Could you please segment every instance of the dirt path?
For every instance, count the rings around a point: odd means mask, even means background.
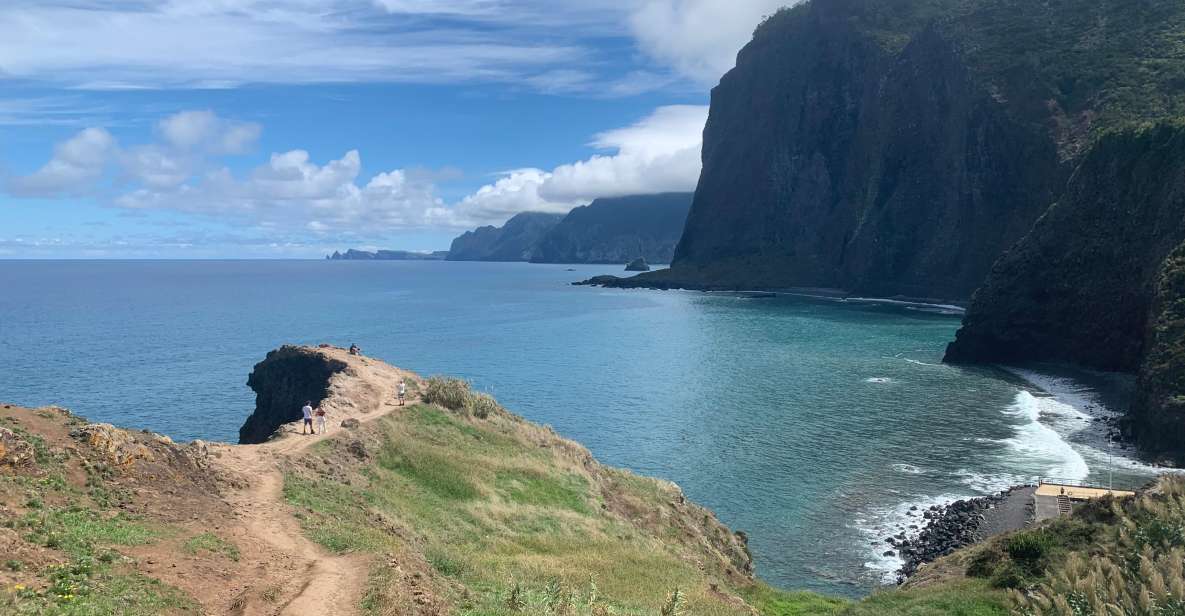
[[[216,463],[219,471],[238,479],[243,488],[229,491],[224,496],[241,521],[243,534],[270,556],[259,567],[254,593],[245,593],[241,599],[232,603],[231,613],[247,616],[351,616],[357,614],[369,573],[368,559],[360,555],[333,555],[307,538],[283,497],[283,467],[312,445],[341,431],[340,424],[344,418],[357,418],[360,422],[372,421],[398,409],[394,402],[396,385],[401,378],[415,379],[419,378],[382,363],[345,355],[334,349],[332,354],[346,360],[352,369],[333,378],[330,396],[320,405],[328,411],[328,434],[304,435],[299,433],[300,422],[284,425],[281,437],[260,445],[224,445]],[[271,595],[268,600],[260,600],[261,595]]]

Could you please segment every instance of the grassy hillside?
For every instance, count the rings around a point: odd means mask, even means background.
[[[285,478],[284,497],[298,510],[307,534],[329,550],[379,555],[365,603],[369,614],[404,614],[407,570],[422,572],[421,601],[458,614],[502,615],[519,613],[574,614],[747,614],[749,601],[766,614],[834,613],[844,602],[805,593],[781,593],[751,579],[743,542],[703,509],[689,503],[674,485],[599,465],[581,447],[507,413],[487,398],[474,398],[475,404],[456,392],[441,398],[456,410],[432,404],[406,407],[348,438],[326,441]]]

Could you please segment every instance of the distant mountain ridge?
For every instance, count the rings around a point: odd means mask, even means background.
[[[528,261],[536,263],[627,263],[641,257],[652,263],[670,263],[692,200],[692,193],[662,193],[598,199],[586,206],[578,207],[566,214],[527,212],[515,215],[501,227],[487,226],[469,231],[454,239],[447,259],[455,261]]]
[[[671,263],[694,193],[663,193],[659,194],[597,199],[587,206],[575,208],[539,241],[530,260],[536,263],[627,263],[641,257],[650,263]]]
[[[447,258],[451,261],[501,261],[506,262],[529,261],[539,240],[562,220],[565,215],[539,212],[523,212],[512,217],[502,227],[486,226],[466,232],[453,240]]]

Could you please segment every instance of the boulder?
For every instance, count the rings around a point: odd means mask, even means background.
[[[348,429],[357,429],[360,425],[360,421],[356,418],[347,418],[340,423],[341,427]]]

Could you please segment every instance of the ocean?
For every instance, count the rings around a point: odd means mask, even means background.
[[[759,576],[776,586],[856,597],[889,580],[900,561],[885,553],[884,537],[918,523],[908,508],[975,496],[1045,477],[1130,484],[1150,477],[1154,470],[1107,446],[1105,426],[1094,418],[1108,414],[1109,377],[1044,368],[955,367],[941,364],[942,351],[960,324],[958,312],[945,307],[790,296],[767,298],[679,291],[615,290],[569,286],[572,281],[620,271],[621,267],[432,262],[290,261],[0,261],[0,401],[30,406],[57,404],[97,421],[160,432],[176,438],[233,441],[255,398],[245,383],[253,364],[284,343],[359,345],[364,353],[421,373],[463,376],[514,411],[584,444],[603,462],[674,481],[694,500],[713,509],[727,525],[748,532]]]

